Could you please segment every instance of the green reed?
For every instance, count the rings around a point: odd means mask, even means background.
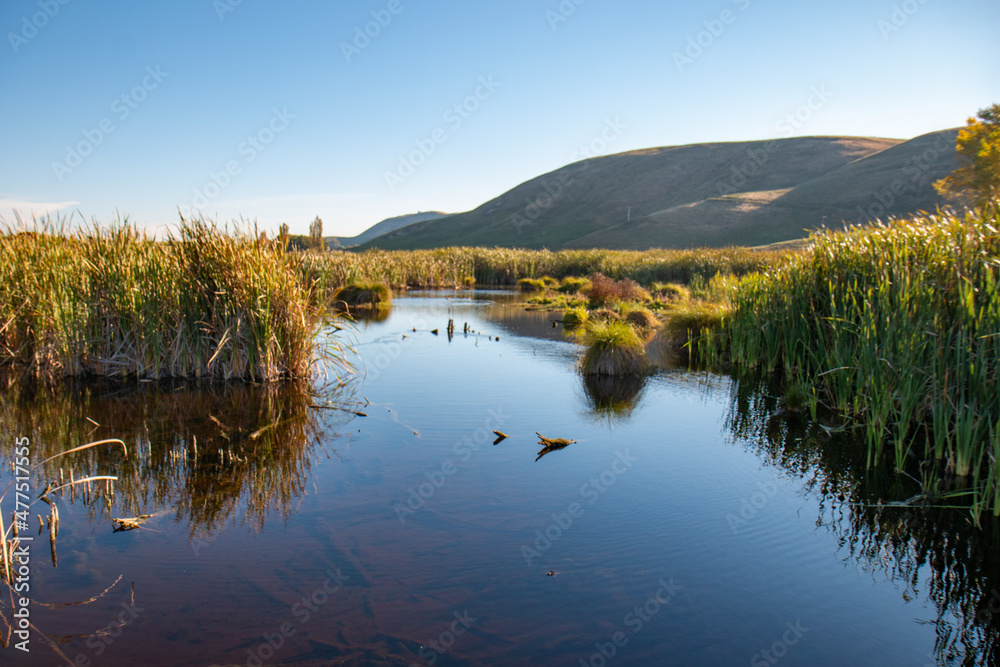
[[[934,461],[935,466],[920,466],[926,493],[939,496],[970,485],[975,515],[988,508],[1000,516],[1000,471],[994,451],[1000,426],[1000,232],[1000,212],[995,208],[961,215],[927,214],[874,226],[812,235],[809,250],[779,268],[744,278],[731,295],[732,310],[725,325],[730,360],[738,367],[783,371],[791,382],[805,382],[816,389],[812,399],[849,416],[864,430],[872,463],[890,455],[899,471],[915,462]]]
[[[276,245],[251,234],[230,233],[203,219],[182,220],[179,231],[163,241],[151,238],[126,220],[108,228],[94,226],[71,232],[67,221],[38,220],[31,231],[6,230],[0,238],[0,365],[13,366],[43,377],[90,375],[148,378],[179,377],[260,380],[308,376],[316,359],[324,355],[336,361],[344,358],[336,347],[320,349],[316,335],[321,313],[309,286],[302,283],[299,263]]]
[[[520,279],[539,279],[545,276],[560,279],[569,276],[588,276],[598,272],[615,279],[630,278],[647,285],[655,281],[689,283],[695,275],[706,281],[719,273],[740,276],[778,265],[789,255],[788,251],[756,250],[745,248],[630,251],[602,250],[573,250],[559,251],[488,248],[453,247],[433,250],[396,251],[371,250],[359,253],[340,251],[303,254],[301,258],[304,273],[309,280],[326,289],[333,289],[354,282],[381,282],[396,288],[415,287],[445,288],[467,285],[472,281],[480,287],[514,286]]]

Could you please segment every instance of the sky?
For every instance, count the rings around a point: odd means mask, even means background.
[[[159,232],[191,214],[273,230],[286,221],[292,233],[304,234],[318,215],[325,235],[352,236],[387,217],[432,210],[467,211],[532,178],[584,158],[658,146],[816,135],[847,135],[907,138],[963,124],[980,109],[1000,101],[1000,0],[709,1],[597,0],[327,0],[3,0],[0,4],[0,218],[7,224],[45,214],[70,218],[73,224],[127,220]]]

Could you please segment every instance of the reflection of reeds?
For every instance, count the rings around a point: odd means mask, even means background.
[[[1000,545],[1000,523],[986,516],[978,527],[971,525],[962,511],[925,505],[908,505],[889,501],[912,498],[924,491],[916,481],[895,473],[891,461],[869,467],[866,442],[846,430],[830,429],[802,415],[781,410],[783,389],[753,378],[742,378],[731,383],[730,406],[726,418],[727,430],[737,442],[753,449],[769,465],[801,480],[805,487],[819,498],[818,525],[835,534],[846,564],[853,564],[870,576],[891,579],[906,596],[923,595],[937,611],[934,656],[941,664],[1000,665],[1000,560],[996,555]],[[836,418],[834,412],[819,417]]]
[[[56,466],[54,461],[45,466],[46,479],[59,479],[59,467],[68,468],[77,481],[99,470],[114,469],[118,474],[113,490],[100,483],[69,500],[84,503],[93,517],[140,516],[168,508],[190,524],[191,532],[215,530],[231,520],[240,521],[259,528],[272,511],[286,516],[301,493],[309,465],[309,455],[321,432],[321,415],[310,407],[316,399],[309,385],[298,382],[245,385],[194,384],[122,386],[111,383],[78,382],[63,386],[22,386],[15,382],[0,397],[0,435],[30,435],[34,456],[42,458],[95,431],[110,431],[133,444],[130,457],[124,458],[112,451],[85,451],[68,455]],[[88,418],[102,425],[95,428]]]
[[[0,235],[0,364],[20,367],[37,376],[57,377],[70,375],[135,376],[140,378],[189,377],[262,380],[308,376],[320,350],[315,336],[320,308],[302,282],[294,260],[275,245],[251,235],[231,235],[206,220],[182,220],[178,236],[157,242],[126,221],[110,228],[92,228],[70,234],[67,221],[36,220],[35,230]]]

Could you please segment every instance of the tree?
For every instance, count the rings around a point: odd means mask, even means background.
[[[960,202],[981,207],[1000,197],[1000,104],[995,104],[979,111],[976,118],[969,118],[966,127],[960,130],[956,143],[959,167],[948,176],[936,182],[933,186],[941,195]]]
[[[317,216],[310,224],[309,229],[310,245],[317,250],[322,250],[323,248],[322,228],[323,224],[319,216]]]

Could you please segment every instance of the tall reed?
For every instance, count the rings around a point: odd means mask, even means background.
[[[203,219],[182,220],[179,232],[159,242],[126,221],[104,228],[96,226],[70,232],[68,221],[44,219],[28,231],[5,230],[0,239],[0,365],[17,367],[43,377],[87,375],[148,378],[179,377],[260,380],[308,376],[315,360],[325,352],[337,360],[339,349],[321,349],[315,335],[321,314],[308,286],[301,282],[299,264],[275,245],[250,234],[230,233]]]
[[[647,285],[655,281],[688,283],[697,275],[706,281],[720,273],[740,276],[777,265],[789,255],[788,251],[756,250],[745,248],[630,251],[600,250],[575,250],[559,251],[488,248],[455,247],[432,250],[397,251],[371,250],[359,253],[340,251],[302,254],[302,269],[308,279],[327,289],[335,289],[353,282],[382,282],[395,288],[418,287],[459,287],[473,279],[477,285],[488,287],[514,286],[523,278],[583,276],[599,273],[614,279],[628,278]]]
[[[925,214],[868,227],[811,236],[811,249],[781,268],[745,278],[732,293],[732,310],[726,325],[731,359],[737,366],[783,371],[792,381],[804,381],[815,387],[814,399],[852,417],[865,430],[872,462],[888,455],[900,471],[915,462],[932,461],[939,465],[921,467],[927,494],[966,493],[955,489],[968,488],[975,516],[988,509],[1000,516],[1000,340],[1000,213],[994,208],[962,214]]]

